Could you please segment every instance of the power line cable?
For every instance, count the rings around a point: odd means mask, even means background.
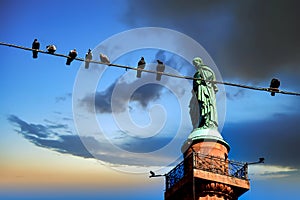
[[[199,80],[216,84],[221,84],[229,86],[236,87],[253,90],[269,92],[279,93],[287,95],[291,95],[300,96],[300,93],[296,92],[294,92],[284,91],[272,88],[267,88],[250,86],[246,85],[227,82],[219,81],[207,80],[200,78],[196,78],[189,76],[185,76],[168,73],[163,72],[159,72],[160,74],[171,77],[184,79],[193,80]],[[41,53],[59,57],[70,58],[69,56],[62,54],[54,53],[50,53],[46,51],[34,49],[26,47],[13,44],[6,43],[4,42],[0,42],[0,45],[9,47],[16,48],[28,51],[35,51]],[[128,70],[128,69],[150,73],[156,74],[159,73],[156,71],[144,69],[139,69],[135,67],[128,66],[110,63],[101,62],[101,61],[90,60],[87,62],[92,63],[106,65],[112,67],[122,68]],[[87,61],[85,59],[76,57],[74,60],[75,60],[83,62]]]

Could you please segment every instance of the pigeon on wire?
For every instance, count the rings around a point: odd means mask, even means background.
[[[67,62],[66,60],[66,65],[70,65],[73,60],[77,57],[77,53],[76,49],[74,49],[70,51],[68,55]]]
[[[89,64],[92,59],[92,54],[91,49],[88,49],[88,51],[85,56],[85,69],[88,69],[89,68]]]
[[[271,81],[269,91],[271,91],[271,96],[275,96],[275,92],[277,92],[280,90],[278,89],[280,85],[280,80],[279,80],[275,78],[274,77]]]
[[[137,72],[136,78],[137,76],[137,78],[141,78],[141,75],[142,71],[138,69],[144,69],[146,65],[146,63],[143,56],[142,58],[141,56],[141,58],[138,63]]]
[[[156,69],[157,73],[156,76],[156,80],[159,81],[161,80],[162,73],[164,72],[165,68],[165,66],[163,62],[159,60],[157,60],[157,64],[158,62]]]
[[[33,43],[32,44],[32,49],[34,49],[39,50],[40,46],[40,44],[37,39],[34,39]],[[33,50],[32,52],[33,56],[33,58],[38,58],[38,51]]]
[[[110,61],[107,55],[100,53],[100,58],[101,62],[106,64],[110,64]]]
[[[48,53],[53,54],[54,54],[56,50],[56,46],[54,45],[50,45],[46,46],[46,48],[48,52]]]

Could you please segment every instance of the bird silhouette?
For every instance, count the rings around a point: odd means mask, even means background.
[[[88,51],[85,56],[85,69],[88,69],[89,68],[89,64],[92,59],[92,54],[91,49],[88,49]]]
[[[277,92],[280,90],[278,89],[280,85],[280,80],[279,80],[275,78],[274,77],[271,81],[269,91],[271,91],[271,96],[275,96],[275,92]]]
[[[76,49],[74,49],[70,51],[68,55],[70,57],[67,58],[66,65],[70,65],[73,60],[77,57],[77,53]]]
[[[259,158],[259,162],[258,160],[259,163],[264,163],[265,158]]]
[[[110,64],[110,61],[107,55],[100,53],[100,58],[101,62],[106,64]]]
[[[50,45],[46,46],[46,48],[48,52],[48,53],[52,54],[55,53],[56,49],[56,46],[54,45]]]
[[[157,63],[158,63],[156,68],[157,72],[156,76],[156,80],[159,81],[161,80],[162,73],[164,72],[165,68],[165,66],[162,61],[158,60],[157,59]]]
[[[150,171],[150,175],[149,178],[154,177],[156,176],[154,172],[152,171]]]
[[[136,68],[138,68],[136,77],[139,78],[141,78],[141,75],[142,71],[138,69],[144,69],[146,64],[145,59],[144,61],[144,57],[141,57],[141,58],[138,63],[138,67]]]
[[[34,49],[39,50],[40,46],[40,44],[37,39],[34,39],[33,43],[32,44],[32,49]],[[33,57],[34,58],[38,58],[38,51],[33,51],[35,50],[32,51]]]

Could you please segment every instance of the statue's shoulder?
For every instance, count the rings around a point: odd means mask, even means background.
[[[213,71],[210,67],[206,65],[202,65],[201,68],[203,70]]]
[[[209,74],[214,75],[214,71],[209,67],[207,65],[203,65],[201,68],[202,72]]]

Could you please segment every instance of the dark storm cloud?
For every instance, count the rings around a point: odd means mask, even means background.
[[[111,107],[111,99],[113,91],[116,86],[116,83],[115,83],[111,85],[104,91],[100,92],[96,92],[95,97],[95,102],[92,95],[89,95],[83,98],[80,102],[82,106],[86,106],[89,109],[93,109],[94,107],[95,106],[97,112],[102,113],[110,113],[112,112]],[[130,98],[130,101],[136,102],[140,104],[143,108],[147,107],[148,103],[152,101],[154,101],[160,98],[163,87],[159,85],[155,84],[147,84],[143,86],[138,88],[133,94]],[[129,100],[128,99],[128,94],[127,94],[131,87],[132,87],[136,84],[135,82],[129,83],[123,82],[121,87],[122,87],[121,93],[118,93],[118,100],[120,103],[116,106],[118,106],[115,111],[121,112],[125,111],[125,110],[128,105],[124,103]],[[150,74],[145,74],[142,76],[146,76]],[[94,102],[95,104],[94,106],[93,104]]]
[[[235,159],[247,161],[256,161],[260,157],[266,157],[266,164],[294,167],[300,169],[300,159],[298,149],[300,142],[300,129],[299,125],[300,121],[300,113],[295,114],[276,114],[271,118],[265,120],[234,123],[229,123],[225,124],[222,134],[231,145],[231,154]]]
[[[212,56],[224,77],[232,77],[244,79],[248,81],[256,80],[269,79],[275,74],[280,72],[284,72],[291,75],[296,79],[300,74],[300,41],[299,37],[300,33],[300,13],[298,9],[300,6],[300,2],[296,0],[283,1],[277,0],[270,0],[262,1],[258,0],[230,1],[198,1],[167,0],[163,2],[156,0],[141,1],[134,0],[128,2],[128,9],[123,19],[130,26],[160,26],[177,30],[182,32],[192,37],[205,47]]]

